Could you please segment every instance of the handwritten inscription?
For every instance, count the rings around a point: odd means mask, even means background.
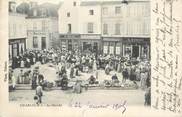
[[[174,13],[176,9],[176,5],[178,4],[178,0],[154,0],[153,2],[152,15],[154,20],[152,20],[152,33],[153,37],[151,43],[153,49],[151,51],[153,59],[152,76],[152,84],[153,82],[152,89],[152,107],[158,109],[171,111],[176,113],[180,113],[182,108],[181,103],[181,96],[182,92],[181,88],[182,82],[182,73],[180,64],[182,59],[180,47],[182,46],[180,40],[181,37],[180,32],[182,32],[181,27],[181,19],[175,14]]]
[[[126,106],[127,102],[126,100],[124,101],[122,101],[118,103],[111,103],[113,104],[106,103],[96,104],[91,102],[87,102],[86,104],[79,101],[73,101],[71,100],[68,105],[68,107],[72,108],[83,109],[108,109],[112,110],[111,109],[115,111],[121,111],[121,114],[124,114],[126,111],[127,110]],[[61,108],[65,106],[66,105],[60,104],[38,104],[40,105],[34,104],[20,104],[20,107],[46,107],[44,106],[51,107],[57,107]]]

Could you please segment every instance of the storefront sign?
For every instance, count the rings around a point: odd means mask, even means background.
[[[114,37],[110,37],[106,38],[103,38],[103,41],[117,41],[118,42],[122,40],[122,38]]]
[[[24,43],[25,42],[25,38],[22,38],[18,39],[10,39],[9,42],[10,45],[18,43]]]
[[[46,35],[46,33],[42,32],[33,32],[34,35]]]
[[[62,34],[58,37],[60,37],[60,39],[65,39],[63,38],[68,39],[80,38],[80,35],[78,34]]]
[[[124,38],[123,41],[123,43],[147,43],[148,41],[148,44],[150,40],[149,39],[139,38]]]
[[[99,35],[91,34],[93,35],[83,34],[85,35],[81,35],[81,39],[100,39],[102,37]]]

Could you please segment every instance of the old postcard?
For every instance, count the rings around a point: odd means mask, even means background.
[[[0,12],[1,16],[0,21],[0,77],[0,117],[48,116],[75,117],[153,117],[181,117],[182,112],[182,50],[182,15],[179,10],[182,10],[182,0],[7,0],[0,0]]]

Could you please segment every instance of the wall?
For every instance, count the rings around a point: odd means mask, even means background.
[[[102,24],[106,23],[107,25],[108,23],[108,35],[105,35],[102,33],[104,36],[114,36],[133,37],[149,37],[150,35],[150,2],[130,2],[127,4],[106,4],[102,5],[102,11],[104,7],[107,7],[108,9],[108,14],[106,15],[102,14]],[[115,35],[115,24],[118,23],[120,24],[120,35]],[[121,13],[119,14],[115,14],[115,8],[116,6],[120,6],[121,8]],[[103,14],[103,11],[102,12]]]
[[[9,39],[24,38],[28,37],[27,36],[27,31],[26,22],[26,18],[25,20],[26,15],[24,15],[16,13],[9,13]]]
[[[79,7],[80,1],[78,0],[65,0],[61,6],[60,7],[58,11],[59,19],[59,33],[67,33],[68,31],[68,24],[71,24],[72,26],[72,33],[79,33],[79,25],[78,21],[80,20],[78,20],[79,16],[78,11],[79,13]],[[76,6],[73,6],[73,2],[75,1],[76,2]],[[70,12],[70,17],[67,17],[67,13]]]
[[[38,48],[36,49],[41,49],[41,37],[46,37],[46,42],[47,48],[45,49],[48,49],[52,47],[53,38],[58,38],[58,22],[57,18],[29,18],[28,17],[27,22],[28,41],[27,45],[28,43],[28,48],[31,49],[33,48],[33,36],[36,36],[38,39]],[[34,28],[35,26],[36,24],[36,28]],[[42,25],[45,24],[45,26]]]
[[[79,10],[80,10],[79,19],[79,26],[80,24],[79,28],[79,32],[82,34],[86,34],[88,33],[87,29],[87,25],[90,21],[91,22],[94,24],[93,29],[93,34],[101,34],[101,7],[100,5],[97,5],[93,6],[81,6]],[[89,10],[93,10],[94,11],[94,15],[89,15]]]

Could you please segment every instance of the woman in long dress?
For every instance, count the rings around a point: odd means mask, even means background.
[[[98,79],[98,74],[97,67],[96,60],[94,60],[93,65],[93,71],[95,75],[96,79]]]
[[[16,84],[16,78],[13,73],[12,71],[12,77],[11,81],[12,79],[12,84],[13,90],[15,90]]]
[[[110,68],[108,63],[105,68],[105,72],[108,76],[110,72]]]
[[[141,73],[141,77],[140,84],[142,90],[143,88],[143,91],[146,87],[147,74],[145,71],[142,71]]]

